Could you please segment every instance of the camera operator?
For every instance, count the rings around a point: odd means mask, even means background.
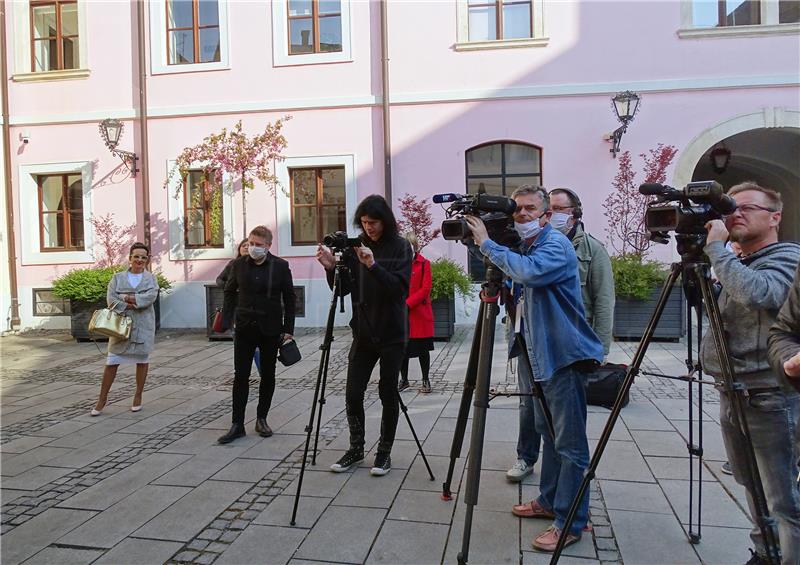
[[[800,349],[800,267],[798,267],[788,298],[778,313],[777,321],[771,328],[768,340],[770,363],[777,374],[784,374],[795,388],[800,391]]]
[[[347,269],[341,279],[342,295],[351,294],[353,316],[350,323],[353,333],[353,341],[350,349],[346,388],[346,410],[350,434],[350,449],[330,469],[335,472],[344,472],[364,459],[365,431],[364,394],[375,364],[380,361],[379,395],[382,405],[381,432],[374,464],[369,474],[380,477],[391,470],[391,453],[399,415],[397,386],[399,371],[404,358],[407,338],[407,299],[413,254],[407,241],[398,235],[397,222],[385,199],[378,195],[370,195],[359,204],[354,215],[354,225],[362,230],[362,246],[345,249],[341,259]],[[335,259],[330,248],[320,244],[315,257],[325,267],[328,283],[333,288]]]
[[[552,552],[556,546],[568,512],[590,460],[586,431],[585,371],[593,369],[603,358],[602,344],[585,319],[575,252],[569,240],[550,225],[549,197],[543,188],[525,185],[515,190],[511,197],[516,201],[515,227],[523,241],[523,254],[518,253],[491,240],[481,219],[473,216],[465,217],[474,239],[483,254],[516,283],[524,284],[522,314],[527,351],[533,370],[533,378],[541,383],[545,400],[552,414],[555,440],[549,435],[542,410],[536,405],[535,412],[536,429],[543,438],[540,497],[520,507],[529,507],[529,517],[554,519],[553,525],[535,538],[532,544],[535,549]],[[576,543],[588,521],[589,493],[587,488],[567,537],[567,545]]]
[[[728,193],[736,202],[738,208],[724,219],[708,222],[705,250],[722,288],[717,299],[724,327],[735,381],[747,388],[746,417],[770,515],[777,520],[777,535],[782,552],[782,564],[800,564],[800,497],[794,481],[797,471],[797,456],[794,439],[795,423],[800,415],[800,395],[770,369],[767,358],[767,336],[779,309],[786,299],[800,256],[800,245],[789,242],[777,242],[782,206],[780,194],[750,181],[731,187]],[[750,511],[755,523],[757,513],[752,501],[753,479],[748,468],[745,436],[734,423],[729,392],[720,391],[720,422],[722,435],[735,480],[747,490]],[[700,358],[704,371],[720,380],[721,370],[712,335],[708,332],[701,343]],[[756,527],[750,533],[756,549],[749,562],[753,564],[765,562],[765,550],[760,530]],[[724,248],[728,238],[741,245],[741,256],[737,257]]]

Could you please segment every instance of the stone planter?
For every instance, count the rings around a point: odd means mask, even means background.
[[[90,302],[70,300],[71,316],[70,315],[71,331],[71,336],[79,342],[92,341],[103,342],[108,341],[108,337],[89,333],[88,326],[92,316],[95,310],[101,309],[107,306],[105,298],[94,302]],[[154,304],[156,330],[160,329],[160,292]]]
[[[431,302],[434,319],[434,339],[447,341],[454,335],[455,313],[455,302],[453,297],[436,298]]]
[[[613,334],[616,339],[631,341],[640,340],[654,311],[656,303],[661,291],[661,286],[652,290],[651,297],[644,301],[627,298],[617,297],[615,304]],[[681,286],[676,286],[671,292],[653,336],[654,339],[660,339],[677,341],[686,334],[686,315],[684,298]]]
[[[205,285],[206,309],[206,334],[209,340],[232,340],[233,336],[230,330],[223,333],[215,333],[212,328],[215,313],[217,309],[222,310],[224,301],[224,288],[213,284]]]

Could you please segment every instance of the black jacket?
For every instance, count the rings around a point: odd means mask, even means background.
[[[228,263],[223,270],[216,279],[216,284],[220,287],[224,287],[227,281],[230,276],[231,270],[236,259],[231,259]]]
[[[353,307],[353,317],[350,322],[356,342],[386,345],[406,342],[408,333],[408,310],[406,306],[406,299],[408,295],[413,255],[411,248],[406,240],[398,236],[384,236],[377,243],[362,234],[361,239],[373,252],[375,263],[372,269],[367,269],[358,259],[353,249],[347,249],[343,254],[343,262],[348,267],[347,272],[342,281],[342,295],[350,294]],[[326,271],[329,286],[333,289],[334,271]]]
[[[291,272],[287,261],[270,254],[264,262],[259,266],[248,256],[239,257],[233,261],[228,279],[225,285],[223,315],[223,328],[230,328],[235,314],[235,323],[239,328],[256,322],[264,335],[272,336],[284,333],[293,334],[295,319],[295,296]]]

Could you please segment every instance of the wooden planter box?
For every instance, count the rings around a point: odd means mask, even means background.
[[[433,311],[434,321],[434,339],[447,341],[454,335],[455,313],[455,303],[454,298],[438,298],[431,303]]]
[[[70,316],[71,328],[71,336],[79,342],[91,341],[104,342],[109,341],[106,336],[91,334],[88,330],[88,325],[95,310],[105,308],[107,305],[105,298],[94,302],[89,302],[70,300],[71,318]],[[160,293],[154,304],[156,330],[160,329]]]
[[[224,288],[213,284],[205,285],[206,309],[206,334],[209,340],[232,340],[233,336],[230,330],[223,333],[215,333],[212,328],[216,309],[222,310],[224,301]]]
[[[656,303],[661,291],[661,287],[654,288],[649,299],[643,301],[634,299],[617,297],[615,304],[613,334],[615,338],[622,340],[640,340],[655,309]],[[654,334],[653,339],[678,340],[685,335],[686,327],[686,319],[685,302],[681,286],[676,286],[671,292]]]

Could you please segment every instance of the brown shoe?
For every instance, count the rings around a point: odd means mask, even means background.
[[[554,526],[548,527],[548,529],[541,533],[533,540],[532,545],[533,548],[543,552],[553,552],[557,546],[561,531]],[[564,547],[567,547],[578,542],[580,540],[580,536],[571,534],[567,534]]]
[[[545,509],[535,499],[527,503],[512,506],[512,513],[516,516],[524,518],[531,518],[552,519],[556,517],[553,512]]]

